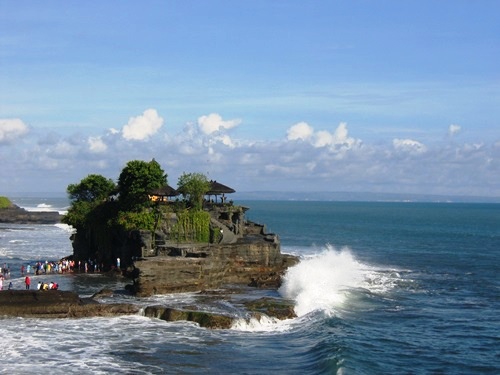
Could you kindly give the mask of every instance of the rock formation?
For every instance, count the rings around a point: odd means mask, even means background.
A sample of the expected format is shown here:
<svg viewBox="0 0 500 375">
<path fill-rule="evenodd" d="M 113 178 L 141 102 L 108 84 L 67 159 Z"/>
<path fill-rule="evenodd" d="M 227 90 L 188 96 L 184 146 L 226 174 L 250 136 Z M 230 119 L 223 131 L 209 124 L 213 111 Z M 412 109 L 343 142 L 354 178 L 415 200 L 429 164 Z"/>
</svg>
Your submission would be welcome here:
<svg viewBox="0 0 500 375">
<path fill-rule="evenodd" d="M 9 207 L 0 209 L 0 223 L 23 224 L 55 224 L 60 222 L 62 216 L 57 212 L 36 212 L 28 211 L 13 204 Z"/>
<path fill-rule="evenodd" d="M 176 308 L 158 305 L 148 306 L 143 309 L 134 304 L 116 303 L 98 303 L 94 298 L 109 297 L 112 291 L 104 290 L 90 298 L 82 299 L 75 293 L 67 291 L 51 290 L 47 291 L 17 290 L 0 291 L 0 316 L 8 316 L 30 318 L 73 318 L 106 317 L 140 314 L 143 310 L 144 316 L 169 321 L 188 321 L 196 323 L 201 327 L 213 329 L 229 329 L 240 317 L 202 311 L 190 308 Z M 248 301 L 244 304 L 248 311 L 245 320 L 255 319 L 259 320 L 264 316 L 279 319 L 295 318 L 292 302 L 270 298 L 262 298 L 254 301 Z"/>
<path fill-rule="evenodd" d="M 140 308 L 130 304 L 101 304 L 91 299 L 81 299 L 76 293 L 68 291 L 50 290 L 46 291 L 32 290 L 8 290 L 4 291 L 0 291 L 0 315 L 20 317 L 53 318 L 77 318 L 102 316 L 111 316 L 137 314 Z"/>
<path fill-rule="evenodd" d="M 279 236 L 266 232 L 265 226 L 247 221 L 244 214 L 247 208 L 230 204 L 209 204 L 204 208 L 210 215 L 211 242 L 180 241 L 172 235 L 171 229 L 178 219 L 174 211 L 167 208 L 163 213 L 161 224 L 154 233 L 147 231 L 135 231 L 127 233 L 115 233 L 112 242 L 112 248 L 106 249 L 108 261 L 120 258 L 120 265 L 126 276 L 134 281 L 129 290 L 140 296 L 180 292 L 188 292 L 219 288 L 225 284 L 241 284 L 259 287 L 278 288 L 281 283 L 281 277 L 287 268 L 299 262 L 295 256 L 281 254 Z M 78 233 L 72 238 L 75 260 L 87 260 L 96 254 L 96 249 L 92 249 L 86 244 L 97 243 L 89 237 L 92 233 Z"/>
<path fill-rule="evenodd" d="M 287 268 L 297 263 L 297 258 L 280 252 L 280 243 L 277 235 L 269 235 L 264 232 L 264 227 L 251 223 L 247 223 L 243 230 L 243 235 L 233 243 L 227 244 L 196 244 L 173 246 L 168 250 L 168 255 L 145 257 L 135 261 L 133 266 L 129 268 L 127 274 L 134 279 L 133 291 L 140 296 L 178 292 L 197 291 L 218 288 L 225 284 L 243 284 L 258 287 L 278 288 L 281 284 L 281 277 Z"/>
</svg>

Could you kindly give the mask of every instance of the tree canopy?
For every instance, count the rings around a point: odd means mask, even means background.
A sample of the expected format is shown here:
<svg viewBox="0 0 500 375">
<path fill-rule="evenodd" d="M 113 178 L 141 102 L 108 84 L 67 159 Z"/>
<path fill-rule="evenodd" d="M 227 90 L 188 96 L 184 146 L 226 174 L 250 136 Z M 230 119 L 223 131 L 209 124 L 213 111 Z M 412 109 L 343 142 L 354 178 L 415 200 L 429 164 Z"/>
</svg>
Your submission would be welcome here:
<svg viewBox="0 0 500 375">
<path fill-rule="evenodd" d="M 177 190 L 187 198 L 192 206 L 197 209 L 201 209 L 203 202 L 203 197 L 210 189 L 210 183 L 205 175 L 201 173 L 183 173 L 179 178 L 178 182 L 178 186 Z"/>
<path fill-rule="evenodd" d="M 116 186 L 112 180 L 96 174 L 90 174 L 77 184 L 72 184 L 68 185 L 67 190 L 69 197 L 72 201 L 79 201 L 92 202 L 98 200 L 104 200 L 115 190 Z"/>
<path fill-rule="evenodd" d="M 67 213 L 62 220 L 65 223 L 71 225 L 76 228 L 85 228 L 89 225 L 91 213 L 100 205 L 113 193 L 116 188 L 115 184 L 112 180 L 96 174 L 91 174 L 84 178 L 77 184 L 70 184 L 67 188 L 67 192 L 72 202 L 72 204 Z"/>
<path fill-rule="evenodd" d="M 118 182 L 119 200 L 124 209 L 134 211 L 138 211 L 150 203 L 149 194 L 153 189 L 161 187 L 167 184 L 167 175 L 158 163 L 154 159 L 148 162 L 137 160 L 129 161 L 119 176 Z"/>
</svg>

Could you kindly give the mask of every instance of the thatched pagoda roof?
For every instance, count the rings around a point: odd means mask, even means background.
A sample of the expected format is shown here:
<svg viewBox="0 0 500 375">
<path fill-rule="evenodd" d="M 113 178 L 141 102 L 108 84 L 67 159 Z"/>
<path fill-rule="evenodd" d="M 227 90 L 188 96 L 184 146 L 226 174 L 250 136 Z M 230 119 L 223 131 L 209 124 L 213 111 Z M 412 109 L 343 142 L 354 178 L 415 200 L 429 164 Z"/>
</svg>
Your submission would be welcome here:
<svg viewBox="0 0 500 375">
<path fill-rule="evenodd" d="M 166 196 L 171 197 L 180 195 L 180 194 L 177 190 L 172 187 L 168 185 L 167 185 L 162 186 L 162 187 L 151 190 L 150 193 L 151 195 L 160 196 Z"/>
<path fill-rule="evenodd" d="M 205 194 L 208 195 L 217 195 L 233 193 L 235 192 L 235 190 L 231 188 L 216 181 L 210 181 L 211 186 L 210 190 Z"/>
</svg>

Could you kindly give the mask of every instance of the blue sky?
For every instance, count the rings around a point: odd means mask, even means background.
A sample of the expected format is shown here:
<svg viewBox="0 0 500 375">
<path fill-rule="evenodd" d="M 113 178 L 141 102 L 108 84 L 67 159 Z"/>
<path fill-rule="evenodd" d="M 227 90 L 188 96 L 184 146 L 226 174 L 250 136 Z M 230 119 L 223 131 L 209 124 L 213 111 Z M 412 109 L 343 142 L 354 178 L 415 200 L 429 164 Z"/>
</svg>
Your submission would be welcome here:
<svg viewBox="0 0 500 375">
<path fill-rule="evenodd" d="M 201 172 L 240 191 L 342 191 L 500 196 L 500 29 L 498 18 L 500 3 L 493 1 L 160 1 L 5 1 L 0 2 L 0 154 L 2 165 L 0 192 L 45 191 L 64 192 L 68 184 L 77 182 L 91 172 L 115 179 L 128 160 L 158 160 L 169 176 L 169 183 L 175 187 L 181 172 Z"/>
</svg>

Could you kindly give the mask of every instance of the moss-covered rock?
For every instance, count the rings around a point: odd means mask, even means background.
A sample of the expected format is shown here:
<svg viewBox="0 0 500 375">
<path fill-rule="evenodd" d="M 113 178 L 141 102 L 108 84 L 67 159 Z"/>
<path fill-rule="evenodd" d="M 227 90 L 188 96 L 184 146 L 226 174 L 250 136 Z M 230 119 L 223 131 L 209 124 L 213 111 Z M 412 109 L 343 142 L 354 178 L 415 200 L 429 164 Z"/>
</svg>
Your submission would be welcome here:
<svg viewBox="0 0 500 375">
<path fill-rule="evenodd" d="M 144 312 L 145 316 L 160 319 L 171 322 L 174 321 L 187 321 L 194 322 L 205 328 L 218 329 L 227 329 L 231 327 L 234 319 L 228 316 L 200 311 L 184 310 L 170 308 L 162 306 L 147 306 Z"/>
<path fill-rule="evenodd" d="M 294 310 L 294 305 L 292 301 L 267 297 L 256 300 L 248 301 L 244 303 L 245 307 L 250 311 L 264 314 L 268 316 L 277 318 L 281 320 L 294 318 L 297 316 Z"/>
</svg>

